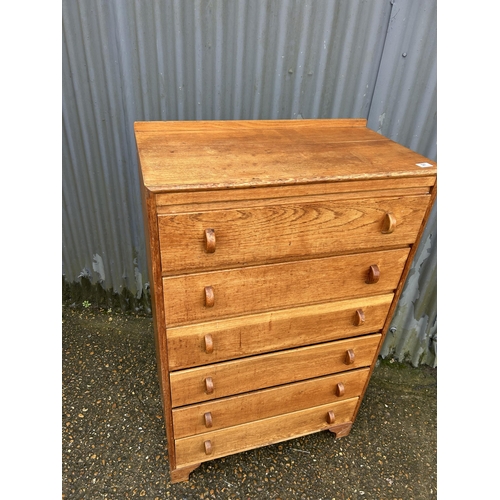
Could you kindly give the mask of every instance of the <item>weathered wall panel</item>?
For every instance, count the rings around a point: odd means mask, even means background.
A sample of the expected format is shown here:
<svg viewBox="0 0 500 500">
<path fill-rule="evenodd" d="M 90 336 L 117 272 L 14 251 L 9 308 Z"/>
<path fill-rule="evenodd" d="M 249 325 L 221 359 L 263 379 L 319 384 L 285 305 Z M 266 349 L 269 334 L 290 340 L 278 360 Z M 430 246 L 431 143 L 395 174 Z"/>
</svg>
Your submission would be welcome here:
<svg viewBox="0 0 500 500">
<path fill-rule="evenodd" d="M 383 357 L 391 356 L 400 361 L 409 361 L 415 366 L 422 364 L 437 366 L 437 286 L 436 282 L 437 268 L 437 247 L 436 206 L 434 206 L 405 285 L 380 354 Z"/>
<path fill-rule="evenodd" d="M 437 34 L 436 0 L 421 0 L 417 2 L 396 0 L 393 5 L 382 59 L 368 119 L 368 127 L 432 159 L 437 160 L 437 60 L 436 56 Z M 437 365 L 437 314 L 436 307 L 437 283 L 436 279 L 437 253 L 437 213 L 435 208 L 430 217 L 403 293 L 400 299 L 391 325 L 392 329 L 387 336 L 381 352 L 381 356 L 393 355 L 396 359 L 409 361 L 415 366 L 421 363 Z"/>
<path fill-rule="evenodd" d="M 396 0 L 392 9 L 383 56 L 380 63 L 380 68 L 369 116 L 368 126 L 391 139 L 431 158 L 436 160 L 437 96 L 437 59 L 436 55 L 437 37 L 437 17 L 436 0 Z"/>
<path fill-rule="evenodd" d="M 434 159 L 436 155 L 435 51 L 435 0 L 407 1 L 317 0 L 313 1 L 291 0 L 174 0 L 139 2 L 132 0 L 64 0 L 63 9 L 63 275 L 68 283 L 80 282 L 82 276 L 112 292 L 128 291 L 139 298 L 148 285 L 133 122 L 139 120 L 251 119 L 347 117 L 366 117 L 371 128 Z M 427 272 L 411 294 L 427 288 L 433 277 Z M 408 319 L 410 326 L 418 322 L 422 331 L 428 331 L 416 317 Z M 387 344 L 387 354 L 395 352 L 395 343 Z"/>
</svg>

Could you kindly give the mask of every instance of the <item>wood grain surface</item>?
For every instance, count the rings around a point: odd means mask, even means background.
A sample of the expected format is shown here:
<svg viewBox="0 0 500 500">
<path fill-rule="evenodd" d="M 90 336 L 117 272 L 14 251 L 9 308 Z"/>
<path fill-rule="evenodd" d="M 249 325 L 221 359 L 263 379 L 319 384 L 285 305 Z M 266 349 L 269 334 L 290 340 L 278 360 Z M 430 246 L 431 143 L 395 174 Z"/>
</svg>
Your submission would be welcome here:
<svg viewBox="0 0 500 500">
<path fill-rule="evenodd" d="M 359 337 L 282 351 L 173 372 L 170 375 L 173 408 L 177 407 L 279 385 L 336 373 L 347 370 L 370 366 L 381 338 L 380 334 Z M 350 348 L 354 353 L 354 363 L 346 365 L 346 353 Z M 209 377 L 214 389 L 207 394 L 205 380 Z"/>
<path fill-rule="evenodd" d="M 254 187 L 270 185 L 285 185 L 327 181 L 333 182 L 360 179 L 401 177 L 429 175 L 431 169 L 420 168 L 416 164 L 429 160 L 365 127 L 366 120 L 354 119 L 326 120 L 264 120 L 135 122 L 134 126 L 137 145 L 146 187 L 153 192 Z"/>
<path fill-rule="evenodd" d="M 328 412 L 333 411 L 335 418 L 335 425 L 351 422 L 358 398 L 350 399 L 265 419 L 211 432 L 206 434 L 179 439 L 175 441 L 176 454 L 178 466 L 184 466 L 192 463 L 201 462 L 224 456 L 232 453 L 244 451 L 259 446 L 263 446 L 330 428 L 332 424 L 328 423 Z M 205 445 L 206 441 L 210 441 L 210 456 L 205 453 Z"/>
<path fill-rule="evenodd" d="M 376 248 L 404 246 L 414 242 L 430 199 L 430 195 L 375 199 L 346 200 L 329 202 L 292 203 L 260 207 L 233 209 L 160 216 L 158 219 L 163 274 L 173 274 L 292 260 L 306 255 L 310 257 Z M 207 251 L 206 233 L 207 229 L 214 233 L 214 242 Z M 390 233 L 384 233 L 389 213 L 393 224 Z"/>
<path fill-rule="evenodd" d="M 366 382 L 369 371 L 367 367 L 342 373 L 253 392 L 246 394 L 224 398 L 214 401 L 178 408 L 173 411 L 174 431 L 176 439 L 236 425 L 291 412 L 359 396 Z M 207 428 L 205 416 L 209 412 L 211 425 Z M 336 386 L 341 386 L 344 391 L 339 394 Z"/>
<path fill-rule="evenodd" d="M 436 196 L 436 163 L 367 128 L 366 119 L 322 119 L 318 120 L 259 120 L 136 122 L 134 126 L 139 162 L 158 367 L 167 435 L 171 482 L 185 481 L 201 462 L 327 429 L 339 436 L 347 436 L 355 419 L 430 210 Z"/>
<path fill-rule="evenodd" d="M 167 327 L 183 324 L 205 321 L 255 312 L 288 307 L 391 292 L 396 288 L 410 248 L 398 249 L 292 262 L 168 277 L 163 278 L 164 296 L 164 303 Z M 380 280 L 374 284 L 367 284 L 366 280 L 370 266 L 376 264 L 380 270 Z M 205 286 L 212 286 L 214 294 L 214 307 L 205 307 Z"/>
<path fill-rule="evenodd" d="M 377 296 L 363 297 L 357 299 L 326 303 L 223 319 L 166 329 L 169 354 L 169 366 L 171 370 L 177 370 L 257 354 L 371 333 L 380 332 L 393 298 L 393 294 L 386 294 Z M 358 310 L 363 312 L 365 322 L 360 323 Z"/>
</svg>

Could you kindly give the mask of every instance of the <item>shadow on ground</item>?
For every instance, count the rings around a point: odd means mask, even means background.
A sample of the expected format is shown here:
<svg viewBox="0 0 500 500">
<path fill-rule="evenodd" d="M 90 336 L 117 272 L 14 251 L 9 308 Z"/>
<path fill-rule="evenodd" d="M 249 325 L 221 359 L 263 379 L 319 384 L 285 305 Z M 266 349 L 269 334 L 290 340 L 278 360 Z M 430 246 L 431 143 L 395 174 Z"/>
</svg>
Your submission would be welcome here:
<svg viewBox="0 0 500 500">
<path fill-rule="evenodd" d="M 63 499 L 124 499 L 141 497 L 147 499 L 325 499 L 404 499 L 436 499 L 437 387 L 436 370 L 429 367 L 414 368 L 408 365 L 381 361 L 375 369 L 357 419 L 349 436 L 337 440 L 327 431 L 205 463 L 191 473 L 190 482 L 170 484 L 166 440 L 157 379 L 152 322 L 149 317 L 88 310 L 78 311 L 64 306 L 62 331 L 63 359 L 62 438 L 62 494 Z"/>
</svg>

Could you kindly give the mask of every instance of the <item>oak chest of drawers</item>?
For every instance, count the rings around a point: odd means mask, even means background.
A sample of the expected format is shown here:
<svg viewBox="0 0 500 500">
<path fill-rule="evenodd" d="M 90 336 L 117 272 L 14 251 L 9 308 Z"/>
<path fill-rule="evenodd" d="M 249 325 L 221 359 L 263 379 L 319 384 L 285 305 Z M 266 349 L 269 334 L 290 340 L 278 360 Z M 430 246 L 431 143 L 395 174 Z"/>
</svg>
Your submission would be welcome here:
<svg viewBox="0 0 500 500">
<path fill-rule="evenodd" d="M 205 461 L 323 430 L 329 430 L 337 437 L 347 436 L 353 424 L 436 193 L 436 164 L 368 129 L 364 119 L 319 120 L 150 122 L 135 122 L 146 231 L 158 368 L 163 402 L 172 482 L 187 480 L 191 471 Z"/>
</svg>

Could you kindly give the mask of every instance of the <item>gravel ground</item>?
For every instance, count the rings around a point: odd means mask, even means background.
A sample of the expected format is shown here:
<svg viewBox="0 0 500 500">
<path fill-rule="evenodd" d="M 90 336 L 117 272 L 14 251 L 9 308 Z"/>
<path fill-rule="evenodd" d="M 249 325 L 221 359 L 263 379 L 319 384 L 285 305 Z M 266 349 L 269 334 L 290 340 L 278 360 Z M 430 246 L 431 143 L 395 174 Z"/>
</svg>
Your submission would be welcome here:
<svg viewBox="0 0 500 500">
<path fill-rule="evenodd" d="M 335 499 L 437 499 L 436 461 L 437 431 L 437 371 L 429 367 L 414 368 L 405 364 L 382 360 L 375 369 L 359 414 L 349 436 L 336 440 L 330 432 L 323 432 L 205 463 L 191 473 L 189 482 L 170 484 L 165 432 L 160 401 L 155 358 L 152 319 L 148 317 L 87 309 L 79 310 L 63 307 L 62 343 L 63 389 L 62 412 L 62 499 L 124 499 L 140 497 L 147 499 Z"/>
</svg>

